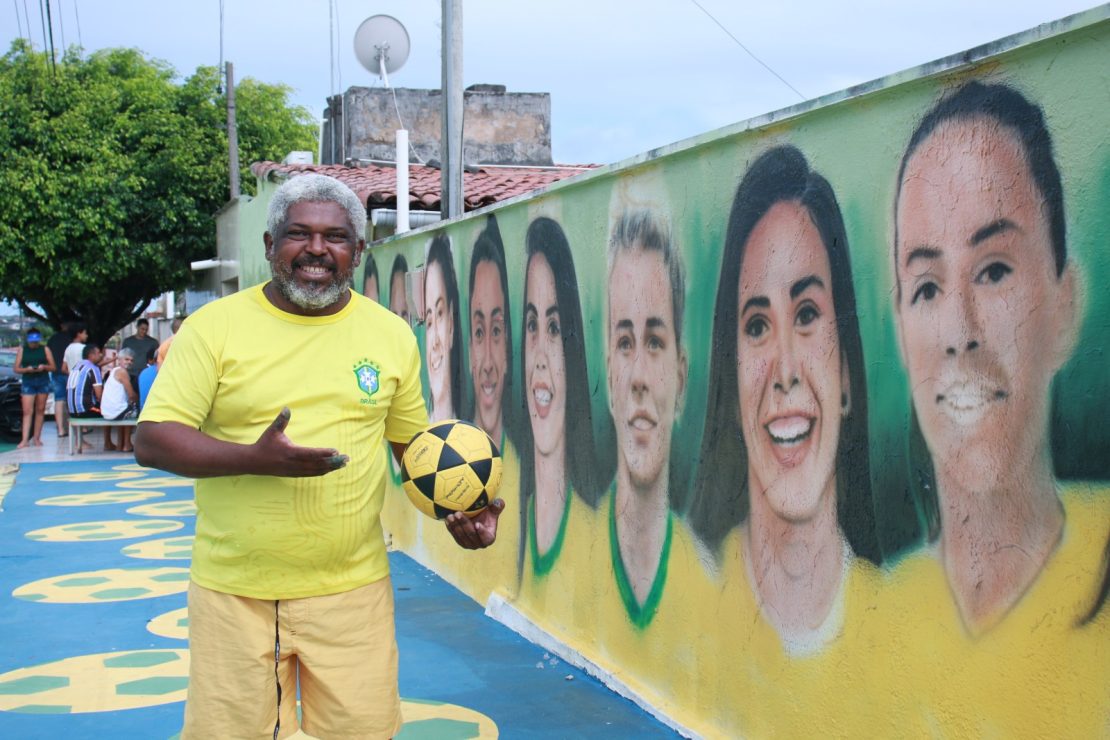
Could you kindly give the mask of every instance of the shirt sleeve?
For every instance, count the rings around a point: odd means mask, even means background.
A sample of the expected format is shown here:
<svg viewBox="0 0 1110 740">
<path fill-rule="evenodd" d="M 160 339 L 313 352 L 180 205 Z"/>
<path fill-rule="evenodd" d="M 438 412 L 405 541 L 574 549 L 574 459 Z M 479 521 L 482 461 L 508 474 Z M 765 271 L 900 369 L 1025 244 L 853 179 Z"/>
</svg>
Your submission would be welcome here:
<svg viewBox="0 0 1110 740">
<path fill-rule="evenodd" d="M 173 354 L 169 355 L 156 377 L 138 421 L 160 422 L 169 421 L 177 422 L 199 429 L 210 413 L 219 383 L 219 362 L 216 354 L 205 339 L 203 330 L 195 321 L 185 322 L 175 337 Z"/>
<path fill-rule="evenodd" d="M 427 428 L 429 423 L 424 401 L 420 376 L 421 362 L 419 350 L 414 335 L 411 339 L 408 366 L 395 395 L 392 401 L 386 424 L 385 436 L 389 441 L 407 444 L 415 434 Z"/>
</svg>

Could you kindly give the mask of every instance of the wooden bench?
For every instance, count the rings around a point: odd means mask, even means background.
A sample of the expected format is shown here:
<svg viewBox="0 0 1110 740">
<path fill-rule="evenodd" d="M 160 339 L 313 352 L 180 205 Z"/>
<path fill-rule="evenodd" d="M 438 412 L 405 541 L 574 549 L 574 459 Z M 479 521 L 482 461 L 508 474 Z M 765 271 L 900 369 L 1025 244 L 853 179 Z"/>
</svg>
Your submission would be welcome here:
<svg viewBox="0 0 1110 740">
<path fill-rule="evenodd" d="M 135 427 L 138 422 L 138 418 L 132 418 L 116 420 L 108 420 L 101 418 L 70 418 L 71 432 L 69 436 L 69 454 L 72 455 L 76 452 L 81 453 L 83 427 Z"/>
</svg>

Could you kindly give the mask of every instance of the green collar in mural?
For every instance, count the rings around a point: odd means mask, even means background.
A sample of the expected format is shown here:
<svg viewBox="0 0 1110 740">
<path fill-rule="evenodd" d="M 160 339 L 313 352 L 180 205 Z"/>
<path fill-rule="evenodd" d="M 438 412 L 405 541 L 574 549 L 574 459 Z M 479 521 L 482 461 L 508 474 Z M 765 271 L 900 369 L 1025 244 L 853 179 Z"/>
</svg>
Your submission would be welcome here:
<svg viewBox="0 0 1110 740">
<path fill-rule="evenodd" d="M 614 573 L 620 595 L 630 619 L 637 628 L 645 628 L 652 620 L 660 602 L 666 579 L 668 561 L 672 538 L 673 516 L 668 509 L 666 531 L 659 563 L 653 583 L 647 597 L 642 605 L 638 603 L 625 569 L 619 546 L 615 509 L 616 493 L 615 484 L 610 490 L 609 523 L 610 547 Z"/>
<path fill-rule="evenodd" d="M 562 516 L 556 536 L 551 546 L 547 552 L 541 555 L 538 550 L 536 534 L 535 505 L 535 495 L 530 496 L 528 504 L 528 537 L 534 575 L 543 577 L 551 571 L 563 545 L 572 499 L 571 490 L 568 484 L 566 491 L 565 503 Z"/>
</svg>

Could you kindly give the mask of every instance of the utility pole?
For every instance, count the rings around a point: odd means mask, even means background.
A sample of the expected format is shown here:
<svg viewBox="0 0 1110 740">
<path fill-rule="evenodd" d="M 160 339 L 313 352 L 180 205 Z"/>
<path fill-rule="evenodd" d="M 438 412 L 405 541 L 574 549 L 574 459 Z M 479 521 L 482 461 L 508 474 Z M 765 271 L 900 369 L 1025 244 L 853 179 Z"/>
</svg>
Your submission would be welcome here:
<svg viewBox="0 0 1110 740">
<path fill-rule="evenodd" d="M 463 43 L 462 0 L 442 0 L 442 80 L 441 187 L 441 215 L 445 220 L 462 214 L 463 194 L 463 107 L 464 103 L 462 82 L 463 68 Z"/>
<path fill-rule="evenodd" d="M 240 178 L 235 99 L 235 93 L 233 69 L 233 65 L 229 60 L 226 64 L 227 105 L 227 121 L 229 152 L 229 200 L 237 199 L 240 195 Z"/>
</svg>

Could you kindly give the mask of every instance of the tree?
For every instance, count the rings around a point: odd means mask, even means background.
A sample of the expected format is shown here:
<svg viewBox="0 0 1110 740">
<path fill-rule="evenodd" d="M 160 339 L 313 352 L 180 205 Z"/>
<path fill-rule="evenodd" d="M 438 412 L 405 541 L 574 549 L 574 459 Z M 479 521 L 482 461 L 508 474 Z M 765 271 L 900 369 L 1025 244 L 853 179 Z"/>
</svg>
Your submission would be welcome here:
<svg viewBox="0 0 1110 740">
<path fill-rule="evenodd" d="M 133 49 L 104 50 L 85 56 L 73 48 L 53 70 L 47 56 L 18 39 L 0 62 L 0 210 L 0 299 L 16 301 L 26 312 L 57 328 L 69 320 L 84 320 L 94 341 L 103 341 L 140 314 L 161 292 L 183 289 L 192 279 L 189 262 L 214 254 L 215 236 L 214 212 L 227 200 L 227 144 L 225 103 L 215 68 L 202 67 L 180 85 L 172 68 Z M 289 88 L 246 79 L 236 88 L 241 162 L 279 158 L 292 149 L 315 149 L 316 124 L 306 109 L 288 105 Z"/>
</svg>

